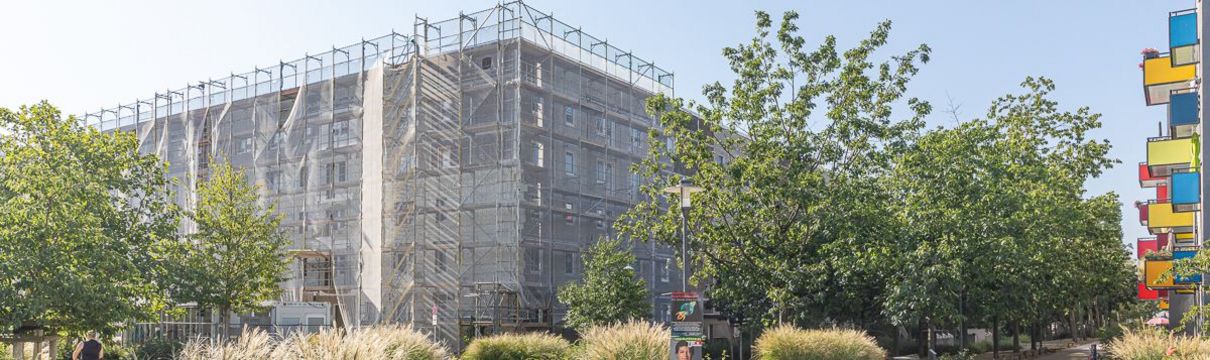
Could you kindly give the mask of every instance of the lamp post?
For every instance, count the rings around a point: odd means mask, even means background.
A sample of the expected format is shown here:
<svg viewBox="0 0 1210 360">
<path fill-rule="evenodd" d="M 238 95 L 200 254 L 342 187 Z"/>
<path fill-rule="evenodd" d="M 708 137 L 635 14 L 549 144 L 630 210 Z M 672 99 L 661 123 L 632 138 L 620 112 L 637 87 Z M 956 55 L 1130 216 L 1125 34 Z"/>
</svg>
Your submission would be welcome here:
<svg viewBox="0 0 1210 360">
<path fill-rule="evenodd" d="M 681 181 L 679 185 L 671 186 L 664 189 L 664 192 L 678 195 L 680 200 L 680 207 L 682 212 L 681 221 L 681 253 L 684 269 L 681 281 L 681 292 L 688 292 L 687 280 L 690 274 L 687 241 L 687 218 L 688 212 L 691 208 L 691 194 L 705 190 L 701 187 L 695 186 L 689 178 L 685 177 Z"/>
</svg>

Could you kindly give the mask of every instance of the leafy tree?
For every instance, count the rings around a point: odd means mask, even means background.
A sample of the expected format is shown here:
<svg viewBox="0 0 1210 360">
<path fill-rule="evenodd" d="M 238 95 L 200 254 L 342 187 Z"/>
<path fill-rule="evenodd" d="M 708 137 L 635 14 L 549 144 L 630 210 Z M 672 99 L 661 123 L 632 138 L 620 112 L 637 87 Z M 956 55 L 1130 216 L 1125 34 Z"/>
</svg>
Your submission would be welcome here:
<svg viewBox="0 0 1210 360">
<path fill-rule="evenodd" d="M 6 333 L 22 327 L 77 332 L 88 330 L 112 332 L 131 321 L 151 319 L 164 306 L 171 246 L 175 242 L 178 213 L 170 201 L 164 163 L 153 156 L 139 154 L 138 141 L 129 133 L 106 134 L 82 125 L 75 117 L 63 117 L 58 109 L 44 102 L 14 111 L 0 108 L 0 197 L 0 325 Z"/>
<path fill-rule="evenodd" d="M 652 199 L 625 213 L 619 226 L 622 234 L 645 239 L 649 232 L 672 245 L 678 242 L 679 209 L 664 206 L 662 188 L 680 181 L 673 165 L 693 174 L 693 182 L 705 188 L 690 213 L 692 260 L 696 264 L 695 280 L 714 279 L 708 294 L 732 315 L 756 320 L 792 322 L 805 328 L 831 322 L 847 322 L 866 328 L 882 323 L 881 306 L 892 258 L 892 247 L 899 225 L 891 204 L 893 197 L 883 179 L 891 159 L 915 138 L 931 108 L 927 103 L 905 96 L 908 81 L 918 72 L 917 64 L 928 60 L 930 50 L 925 44 L 881 63 L 871 57 L 887 41 L 891 22 L 882 22 L 854 48 L 840 51 L 831 35 L 812 51 L 804 48 L 805 40 L 797 34 L 797 13 L 787 12 L 776 30 L 768 13 L 757 12 L 756 38 L 722 52 L 737 77 L 729 87 L 716 82 L 703 89 L 707 104 L 691 104 L 658 95 L 648 101 L 648 111 L 658 116 L 662 130 L 651 135 L 675 139 L 675 147 L 651 146 L 651 153 L 632 170 L 654 180 L 642 189 Z M 691 116 L 683 107 L 694 109 L 701 117 Z"/>
<path fill-rule="evenodd" d="M 645 281 L 636 277 L 633 269 L 626 269 L 637 261 L 635 256 L 622 245 L 622 241 L 615 239 L 602 239 L 591 246 L 586 254 L 584 278 L 582 282 L 565 285 L 558 293 L 558 300 L 569 307 L 566 319 L 566 327 L 579 330 L 592 326 L 614 324 L 633 319 L 641 319 L 649 317 L 651 306 Z"/>
<path fill-rule="evenodd" d="M 198 202 L 195 209 L 187 212 L 189 217 L 196 225 L 196 232 L 189 235 L 183 249 L 176 300 L 196 302 L 199 307 L 216 310 L 221 317 L 223 337 L 230 331 L 227 322 L 232 312 L 243 313 L 260 309 L 263 301 L 275 299 L 281 292 L 279 283 L 284 280 L 288 264 L 286 250 L 291 243 L 279 227 L 282 218 L 273 205 L 264 207 L 259 204 L 256 187 L 248 183 L 243 170 L 235 170 L 228 163 L 212 161 L 209 178 L 199 183 L 197 187 Z"/>
</svg>

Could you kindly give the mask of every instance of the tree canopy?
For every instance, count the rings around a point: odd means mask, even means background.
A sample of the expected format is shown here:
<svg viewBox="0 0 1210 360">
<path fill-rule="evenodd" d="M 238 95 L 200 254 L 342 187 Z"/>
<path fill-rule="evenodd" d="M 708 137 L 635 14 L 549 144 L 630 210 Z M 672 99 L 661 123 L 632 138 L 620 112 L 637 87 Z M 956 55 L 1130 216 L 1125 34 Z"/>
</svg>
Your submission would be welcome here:
<svg viewBox="0 0 1210 360">
<path fill-rule="evenodd" d="M 212 162 L 208 178 L 198 183 L 196 207 L 186 212 L 197 228 L 183 243 L 182 255 L 176 277 L 177 285 L 176 300 L 197 302 L 198 307 L 217 310 L 225 323 L 231 312 L 246 313 L 261 309 L 264 301 L 276 299 L 281 292 L 280 282 L 284 281 L 289 261 L 286 251 L 291 243 L 280 228 L 281 215 L 276 212 L 273 205 L 263 206 L 259 203 L 256 187 L 248 183 L 245 173 L 224 162 Z"/>
<path fill-rule="evenodd" d="M 1023 93 L 1006 95 L 994 101 L 984 119 L 959 120 L 955 126 L 925 129 L 933 106 L 908 94 L 908 83 L 928 61 L 932 50 L 923 44 L 881 60 L 876 58 L 888 40 L 891 22 L 883 22 L 852 48 L 841 51 L 832 35 L 810 50 L 798 32 L 796 12 L 787 12 L 776 27 L 768 14 L 757 12 L 755 38 L 721 52 L 736 77 L 728 87 L 716 82 L 703 88 L 706 103 L 699 104 L 661 95 L 648 100 L 648 111 L 659 119 L 651 139 L 671 138 L 675 146 L 656 146 L 631 170 L 653 180 L 642 188 L 649 199 L 624 215 L 618 226 L 623 235 L 676 244 L 679 212 L 668 207 L 661 189 L 688 175 L 702 188 L 690 213 L 693 279 L 708 286 L 708 296 L 734 317 L 809 326 L 850 325 L 872 330 L 888 326 L 965 327 L 971 324 L 1036 324 L 1048 320 L 1096 318 L 1129 298 L 1134 274 L 1121 241 L 1119 200 L 1115 194 L 1086 194 L 1084 183 L 1118 162 L 1108 157 L 1109 142 L 1092 137 L 1101 116 L 1084 107 L 1065 111 L 1050 96 L 1055 84 L 1046 78 L 1026 78 Z"/>
<path fill-rule="evenodd" d="M 582 282 L 567 284 L 558 291 L 558 301 L 568 306 L 565 327 L 580 330 L 593 326 L 614 324 L 629 320 L 648 318 L 652 309 L 645 281 L 637 277 L 633 269 L 626 268 L 635 264 L 636 258 L 629 250 L 623 247 L 621 241 L 614 239 L 603 239 L 590 246 L 586 254 L 584 278 Z"/>
<path fill-rule="evenodd" d="M 22 327 L 79 332 L 87 330 L 114 331 L 128 320 L 148 319 L 165 305 L 166 277 L 178 223 L 178 210 L 171 204 L 165 164 L 153 156 L 141 155 L 134 135 L 126 133 L 106 134 L 80 124 L 74 117 L 63 117 L 58 109 L 45 102 L 15 110 L 0 109 L 0 178 L 0 326 L 12 331 Z"/>
</svg>

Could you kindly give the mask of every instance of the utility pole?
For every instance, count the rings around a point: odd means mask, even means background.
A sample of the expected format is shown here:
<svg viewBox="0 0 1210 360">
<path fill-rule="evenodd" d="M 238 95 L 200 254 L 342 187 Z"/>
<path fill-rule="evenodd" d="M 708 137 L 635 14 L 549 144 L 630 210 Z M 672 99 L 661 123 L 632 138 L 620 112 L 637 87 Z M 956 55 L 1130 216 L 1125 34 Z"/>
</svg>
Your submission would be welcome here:
<svg viewBox="0 0 1210 360">
<path fill-rule="evenodd" d="M 1205 145 L 1210 138 L 1207 134 L 1205 122 L 1210 116 L 1210 97 L 1205 90 L 1200 88 L 1203 82 L 1206 59 L 1210 59 L 1210 51 L 1201 41 L 1210 38 L 1210 27 L 1207 22 L 1204 10 L 1203 0 L 1197 0 L 1196 5 L 1199 61 L 1196 66 L 1196 88 L 1199 94 L 1199 101 L 1198 132 L 1200 148 L 1200 154 L 1194 154 L 1204 160 L 1210 158 L 1210 152 Z M 1210 223 L 1210 218 L 1207 213 L 1206 196 L 1210 183 L 1206 182 L 1204 161 L 1199 161 L 1199 168 L 1194 170 L 1200 174 L 1201 187 L 1199 203 L 1200 217 L 1196 218 L 1195 237 L 1199 251 L 1205 242 L 1206 236 L 1205 226 Z M 1201 309 L 1205 304 L 1205 294 L 1204 290 L 1205 276 L 1201 280 L 1196 291 L 1196 303 L 1199 308 L 1197 312 L 1197 326 L 1194 333 L 1200 335 L 1204 320 Z"/>
</svg>

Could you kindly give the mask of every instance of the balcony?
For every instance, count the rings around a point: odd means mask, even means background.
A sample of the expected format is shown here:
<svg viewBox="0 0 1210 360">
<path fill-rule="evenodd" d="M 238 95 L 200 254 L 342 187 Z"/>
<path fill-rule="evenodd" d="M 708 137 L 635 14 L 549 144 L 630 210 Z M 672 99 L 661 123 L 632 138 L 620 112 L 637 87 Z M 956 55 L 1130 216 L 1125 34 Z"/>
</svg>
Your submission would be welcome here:
<svg viewBox="0 0 1210 360">
<path fill-rule="evenodd" d="M 1168 123 L 1170 130 L 1170 134 L 1177 138 L 1191 137 L 1199 122 L 1199 93 L 1195 91 L 1185 91 L 1178 93 L 1172 93 L 1168 109 Z"/>
<path fill-rule="evenodd" d="M 1135 205 L 1139 212 L 1139 221 L 1141 226 L 1148 226 L 1148 222 L 1149 218 L 1148 209 L 1147 203 L 1143 202 L 1136 202 Z"/>
<path fill-rule="evenodd" d="M 1166 54 L 1160 54 L 1156 56 L 1145 57 L 1143 64 L 1143 81 L 1146 104 L 1149 106 L 1169 103 L 1171 92 L 1189 89 L 1196 74 L 1196 66 L 1192 64 L 1177 66 L 1173 66 L 1170 57 Z"/>
<path fill-rule="evenodd" d="M 1175 275 L 1174 283 L 1179 284 L 1193 284 L 1200 283 L 1202 279 L 1201 273 L 1196 275 L 1186 276 Z M 1195 249 L 1190 251 L 1175 251 L 1172 256 L 1173 260 L 1192 259 L 1196 255 L 1197 251 Z"/>
<path fill-rule="evenodd" d="M 1159 300 L 1159 290 L 1153 290 L 1146 287 L 1144 283 L 1140 282 L 1138 285 L 1138 300 Z"/>
<path fill-rule="evenodd" d="M 1161 250 L 1165 250 L 1168 248 L 1169 240 L 1171 234 L 1167 233 L 1156 234 L 1157 247 Z"/>
<path fill-rule="evenodd" d="M 1177 172 L 1172 174 L 1171 179 L 1171 202 L 1174 212 L 1190 212 L 1200 210 L 1200 173 L 1194 172 Z"/>
<path fill-rule="evenodd" d="M 1147 254 L 1153 252 L 1159 253 L 1158 240 L 1153 237 L 1151 238 L 1138 238 L 1136 244 L 1137 255 L 1137 259 L 1144 259 Z"/>
<path fill-rule="evenodd" d="M 1154 188 L 1161 184 L 1166 184 L 1168 179 L 1165 177 L 1159 177 L 1151 175 L 1150 168 L 1146 162 L 1140 162 L 1138 165 L 1138 176 L 1140 187 L 1145 188 Z"/>
<path fill-rule="evenodd" d="M 1156 200 L 1159 202 L 1169 202 L 1170 195 L 1169 188 L 1169 184 L 1163 184 L 1155 187 L 1156 191 Z"/>
<path fill-rule="evenodd" d="M 1192 247 L 1197 246 L 1194 235 L 1191 228 L 1187 230 L 1180 232 L 1176 232 L 1168 235 L 1173 239 L 1173 247 Z"/>
<path fill-rule="evenodd" d="M 1147 163 L 1150 169 L 1150 176 L 1157 177 L 1166 177 L 1172 174 L 1176 170 L 1189 168 L 1194 160 L 1194 147 L 1192 138 L 1153 137 L 1148 139 L 1147 148 Z"/>
<path fill-rule="evenodd" d="M 1172 204 L 1165 202 L 1159 202 L 1152 200 L 1147 203 L 1148 222 L 1147 227 L 1154 233 L 1159 230 L 1166 229 L 1179 233 L 1191 232 L 1194 224 L 1194 217 L 1192 212 L 1174 212 Z"/>
<path fill-rule="evenodd" d="M 1144 265 L 1144 283 L 1146 287 L 1155 290 L 1173 288 L 1175 285 L 1173 276 L 1171 276 L 1172 260 L 1145 260 Z"/>
<path fill-rule="evenodd" d="M 1172 66 L 1180 66 L 1198 63 L 1198 45 L 1197 18 L 1196 9 L 1189 9 L 1169 13 L 1169 44 L 1171 56 L 1171 62 Z"/>
</svg>

